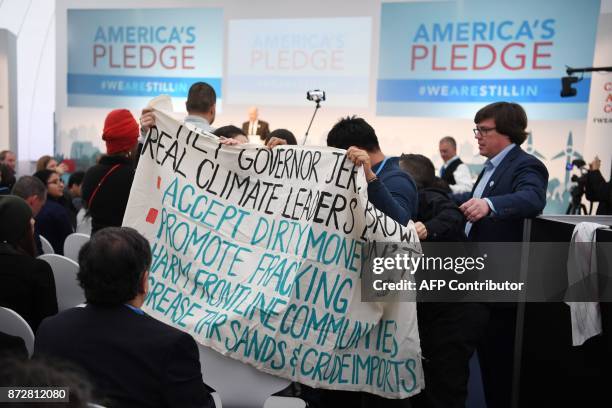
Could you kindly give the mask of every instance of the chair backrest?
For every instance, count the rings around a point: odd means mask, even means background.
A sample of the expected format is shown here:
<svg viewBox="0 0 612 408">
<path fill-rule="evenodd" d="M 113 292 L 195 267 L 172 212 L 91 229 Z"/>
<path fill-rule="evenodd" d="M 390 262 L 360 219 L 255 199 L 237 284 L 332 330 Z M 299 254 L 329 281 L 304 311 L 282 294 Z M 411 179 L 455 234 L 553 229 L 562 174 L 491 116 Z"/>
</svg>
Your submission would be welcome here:
<svg viewBox="0 0 612 408">
<path fill-rule="evenodd" d="M 11 309 L 2 307 L 0 307 L 0 329 L 5 333 L 14 336 L 20 337 L 24 340 L 29 356 L 32 355 L 34 347 L 34 334 L 28 323 L 17 313 Z"/>
<path fill-rule="evenodd" d="M 79 285 L 77 279 L 77 275 L 79 268 L 78 264 L 73 260 L 61 255 L 53 254 L 45 254 L 38 257 L 38 258 L 47 262 L 52 268 L 55 281 L 56 291 L 59 311 L 65 310 L 76 306 L 85 302 L 84 290 Z"/>
<path fill-rule="evenodd" d="M 87 235 L 91 235 L 92 228 L 91 221 L 91 217 L 86 215 L 86 210 L 83 208 L 78 212 L 77 217 L 77 225 L 76 232 L 81 233 L 83 233 Z"/>
<path fill-rule="evenodd" d="M 42 247 L 43 254 L 54 254 L 55 252 L 51 244 L 50 243 L 44 236 L 40 235 L 40 239 Z"/>
<path fill-rule="evenodd" d="M 251 366 L 221 354 L 205 346 L 198 344 L 202 374 L 205 383 L 216 390 L 225 406 L 256 407 L 263 407 L 266 400 L 273 394 L 288 386 L 291 381 L 262 372 Z"/>
<path fill-rule="evenodd" d="M 64 255 L 68 258 L 73 260 L 78 263 L 78 254 L 80 249 L 85 243 L 89 241 L 90 237 L 88 234 L 78 233 L 73 233 L 67 236 L 64 242 Z"/>
</svg>

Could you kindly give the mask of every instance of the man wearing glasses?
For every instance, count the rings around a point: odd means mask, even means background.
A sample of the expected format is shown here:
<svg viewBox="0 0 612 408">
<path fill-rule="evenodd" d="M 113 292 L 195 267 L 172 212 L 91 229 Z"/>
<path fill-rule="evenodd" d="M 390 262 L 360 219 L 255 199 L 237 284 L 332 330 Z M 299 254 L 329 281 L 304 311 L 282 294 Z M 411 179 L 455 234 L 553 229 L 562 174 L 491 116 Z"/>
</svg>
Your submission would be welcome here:
<svg viewBox="0 0 612 408">
<path fill-rule="evenodd" d="M 487 158 L 484 168 L 480 174 L 472 191 L 472 198 L 459 207 L 466 219 L 465 232 L 470 242 L 522 242 L 523 220 L 539 215 L 545 207 L 548 173 L 544 164 L 535 157 L 522 150 L 520 146 L 526 139 L 527 116 L 523 108 L 516 103 L 498 102 L 486 106 L 476 113 L 474 121 L 476 125 L 474 131 L 480 154 Z M 509 407 L 511 403 L 514 341 L 516 313 L 516 303 L 489 303 L 490 320 L 485 328 L 482 344 L 478 350 L 488 408 Z"/>
</svg>

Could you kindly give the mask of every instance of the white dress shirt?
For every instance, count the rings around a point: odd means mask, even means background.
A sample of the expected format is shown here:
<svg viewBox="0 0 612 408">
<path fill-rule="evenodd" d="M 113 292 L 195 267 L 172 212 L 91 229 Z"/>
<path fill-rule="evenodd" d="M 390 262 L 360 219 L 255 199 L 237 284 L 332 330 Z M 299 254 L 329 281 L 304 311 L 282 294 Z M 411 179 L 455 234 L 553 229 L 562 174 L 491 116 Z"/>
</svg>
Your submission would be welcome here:
<svg viewBox="0 0 612 408">
<path fill-rule="evenodd" d="M 465 163 L 461 163 L 456 169 L 453 174 L 456 184 L 452 185 L 449 185 L 453 193 L 457 194 L 458 193 L 471 192 L 473 185 L 473 179 L 470 171 L 468 167 Z M 451 163 L 459 158 L 458 156 L 454 156 L 454 157 L 448 160 L 442 167 L 444 169 L 448 167 Z"/>
</svg>

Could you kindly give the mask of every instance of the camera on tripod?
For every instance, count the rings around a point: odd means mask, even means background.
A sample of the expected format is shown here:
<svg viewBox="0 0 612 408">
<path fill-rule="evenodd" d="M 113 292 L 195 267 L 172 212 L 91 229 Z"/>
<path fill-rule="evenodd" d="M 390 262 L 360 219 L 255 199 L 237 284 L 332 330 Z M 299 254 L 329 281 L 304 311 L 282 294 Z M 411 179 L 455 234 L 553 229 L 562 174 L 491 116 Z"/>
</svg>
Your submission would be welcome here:
<svg viewBox="0 0 612 408">
<path fill-rule="evenodd" d="M 588 213 L 586 207 L 582 202 L 582 198 L 586 191 L 587 175 L 588 171 L 585 167 L 587 162 L 581 159 L 576 159 L 567 165 L 567 170 L 570 171 L 575 167 L 579 170 L 579 174 L 572 174 L 571 179 L 572 185 L 570 189 L 571 201 L 567 209 L 566 214 L 574 214 L 578 215 L 582 214 L 587 215 Z"/>
</svg>

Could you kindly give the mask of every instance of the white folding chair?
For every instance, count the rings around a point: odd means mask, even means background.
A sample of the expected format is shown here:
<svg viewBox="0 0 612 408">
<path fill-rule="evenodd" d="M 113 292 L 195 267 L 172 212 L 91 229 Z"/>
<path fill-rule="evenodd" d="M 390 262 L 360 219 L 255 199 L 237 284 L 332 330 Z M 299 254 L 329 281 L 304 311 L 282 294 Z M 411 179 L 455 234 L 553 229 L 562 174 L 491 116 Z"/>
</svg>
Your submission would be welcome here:
<svg viewBox="0 0 612 408">
<path fill-rule="evenodd" d="M 17 313 L 11 309 L 3 307 L 0 307 L 0 330 L 9 335 L 20 337 L 24 340 L 29 356 L 31 356 L 33 352 L 35 339 L 34 334 L 28 323 Z"/>
<path fill-rule="evenodd" d="M 73 233 L 67 236 L 64 242 L 64 255 L 68 258 L 73 260 L 78 263 L 78 256 L 80 248 L 87 242 L 90 240 L 90 236 L 86 234 L 81 233 Z"/>
<path fill-rule="evenodd" d="M 251 366 L 223 355 L 205 346 L 198 344 L 202 374 L 204 382 L 215 389 L 224 405 L 229 406 L 262 408 L 269 397 L 289 385 L 290 381 L 279 377 L 264 373 Z"/>
<path fill-rule="evenodd" d="M 81 233 L 83 233 L 87 235 L 91 235 L 92 228 L 91 221 L 91 217 L 86 215 L 86 210 L 83 208 L 78 212 L 77 217 L 77 225 L 76 232 Z"/>
<path fill-rule="evenodd" d="M 40 242 L 41 240 L 43 254 L 54 254 L 55 252 L 51 244 L 50 243 L 44 236 L 40 235 Z"/>
<path fill-rule="evenodd" d="M 79 285 L 77 279 L 77 275 L 79 268 L 78 264 L 73 260 L 61 255 L 53 254 L 45 254 L 38 257 L 38 258 L 47 262 L 52 268 L 55 281 L 56 291 L 59 311 L 65 310 L 76 306 L 85 302 L 84 290 Z"/>
</svg>

